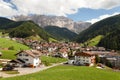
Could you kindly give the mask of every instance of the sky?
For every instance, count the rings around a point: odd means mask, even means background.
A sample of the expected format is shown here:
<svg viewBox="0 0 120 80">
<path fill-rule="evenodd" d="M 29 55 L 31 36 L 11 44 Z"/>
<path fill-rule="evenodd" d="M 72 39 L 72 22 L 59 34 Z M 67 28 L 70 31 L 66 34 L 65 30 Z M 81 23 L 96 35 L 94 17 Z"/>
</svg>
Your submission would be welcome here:
<svg viewBox="0 0 120 80">
<path fill-rule="evenodd" d="M 105 18 L 119 14 L 120 14 L 120 0 L 0 0 L 0 17 L 5 17 L 10 18 L 14 16 L 21 15 L 35 15 L 33 14 L 42 15 L 47 15 L 60 16 L 64 16 L 74 20 L 75 21 L 84 21 L 94 23 Z"/>
</svg>

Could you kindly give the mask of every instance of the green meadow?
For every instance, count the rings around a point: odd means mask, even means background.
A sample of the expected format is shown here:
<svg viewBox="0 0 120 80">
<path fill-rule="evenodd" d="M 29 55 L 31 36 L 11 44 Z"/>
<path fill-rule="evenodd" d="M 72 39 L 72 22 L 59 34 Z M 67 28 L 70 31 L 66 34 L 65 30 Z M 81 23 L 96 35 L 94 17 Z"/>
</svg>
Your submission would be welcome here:
<svg viewBox="0 0 120 80">
<path fill-rule="evenodd" d="M 25 50 L 30 49 L 30 48 L 22 44 L 18 43 L 15 41 L 8 39 L 4 38 L 0 38 L 0 51 L 2 52 L 2 56 L 0 58 L 9 59 L 14 59 L 15 58 L 15 54 L 20 50 Z M 10 50 L 4 50 L 4 48 L 8 48 Z"/>
<path fill-rule="evenodd" d="M 79 66 L 75 66 L 61 65 L 62 66 L 58 66 L 45 70 L 35 73 L 21 76 L 14 77 L 8 78 L 1 78 L 0 80 L 120 80 L 120 72 L 114 72 L 110 70 L 111 71 L 107 70 L 99 69 L 92 67 Z"/>
<path fill-rule="evenodd" d="M 46 64 L 44 65 L 49 66 L 53 64 L 54 63 L 58 63 L 67 61 L 67 59 L 63 58 L 57 58 L 49 56 L 41 56 L 40 58 L 43 64 Z"/>
<path fill-rule="evenodd" d="M 103 35 L 99 35 L 93 38 L 94 39 L 89 40 L 83 44 L 87 44 L 89 46 L 96 46 L 100 41 L 103 37 Z"/>
</svg>

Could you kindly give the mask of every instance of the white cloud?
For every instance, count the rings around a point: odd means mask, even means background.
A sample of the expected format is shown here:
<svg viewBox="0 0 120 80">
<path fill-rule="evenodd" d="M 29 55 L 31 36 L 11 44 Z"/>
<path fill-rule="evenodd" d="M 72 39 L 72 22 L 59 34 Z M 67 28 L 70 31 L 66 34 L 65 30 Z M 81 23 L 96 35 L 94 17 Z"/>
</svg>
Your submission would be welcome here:
<svg viewBox="0 0 120 80">
<path fill-rule="evenodd" d="M 14 15 L 18 13 L 17 12 L 15 9 L 11 8 L 12 5 L 9 3 L 3 2 L 5 1 L 0 0 L 0 16 L 4 16 L 3 17 L 7 16 L 8 17 L 13 16 L 14 13 Z"/>
<path fill-rule="evenodd" d="M 3 0 L 0 0 L 0 12 L 3 12 L 1 13 L 0 14 L 1 17 L 2 15 L 5 16 L 20 15 L 23 14 L 21 15 L 36 14 L 42 14 L 51 15 L 62 16 L 66 16 L 68 14 L 73 14 L 77 12 L 79 8 L 84 8 L 99 9 L 110 9 L 120 5 L 120 0 L 11 0 L 11 1 L 15 6 L 16 4 L 17 10 L 14 9 L 9 6 L 12 6 L 12 4 L 4 2 Z"/>
<path fill-rule="evenodd" d="M 119 14 L 120 14 L 120 12 L 116 12 L 112 14 L 108 14 L 102 15 L 97 18 L 92 19 L 85 22 L 89 22 L 93 24 L 94 23 L 106 18 L 109 17 Z"/>
<path fill-rule="evenodd" d="M 49 15 L 47 14 L 62 16 L 60 15 L 65 16 L 67 14 L 72 14 L 77 12 L 78 7 L 74 7 L 74 6 L 71 2 L 70 0 L 58 0 L 60 1 L 56 0 L 41 0 L 43 1 L 39 0 L 23 0 L 25 1 L 21 0 L 12 0 L 13 3 L 17 6 L 18 10 L 18 12 L 21 14 L 25 14 L 23 15 L 31 13 L 32 14 L 45 14 Z"/>
<path fill-rule="evenodd" d="M 96 9 L 110 9 L 120 5 L 120 0 L 84 0 L 85 5 L 83 7 L 87 8 Z"/>
</svg>

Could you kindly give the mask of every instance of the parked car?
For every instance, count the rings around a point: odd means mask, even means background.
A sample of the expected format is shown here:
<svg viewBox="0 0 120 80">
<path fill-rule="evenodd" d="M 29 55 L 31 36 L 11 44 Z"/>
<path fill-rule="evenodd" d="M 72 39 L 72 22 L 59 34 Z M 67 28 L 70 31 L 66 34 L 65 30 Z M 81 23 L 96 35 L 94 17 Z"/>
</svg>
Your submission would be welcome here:
<svg viewBox="0 0 120 80">
<path fill-rule="evenodd" d="M 11 65 L 8 64 L 1 69 L 4 71 L 9 71 L 14 69 L 15 68 Z"/>
</svg>

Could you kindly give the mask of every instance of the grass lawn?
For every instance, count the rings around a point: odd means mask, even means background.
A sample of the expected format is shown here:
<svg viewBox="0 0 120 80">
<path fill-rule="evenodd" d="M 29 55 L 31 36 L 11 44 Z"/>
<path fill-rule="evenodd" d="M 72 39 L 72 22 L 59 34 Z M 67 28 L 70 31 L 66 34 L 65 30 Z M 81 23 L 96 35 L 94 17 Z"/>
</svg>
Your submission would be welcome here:
<svg viewBox="0 0 120 80">
<path fill-rule="evenodd" d="M 96 46 L 100 41 L 103 37 L 104 36 L 100 35 L 98 36 L 97 36 L 94 38 L 86 42 L 87 44 L 88 42 L 88 46 Z"/>
<path fill-rule="evenodd" d="M 8 36 L 10 34 L 7 33 L 3 35 L 1 31 L 0 34 L 0 36 Z"/>
<path fill-rule="evenodd" d="M 56 39 L 50 38 L 49 37 L 49 41 L 52 42 L 58 42 Z"/>
<path fill-rule="evenodd" d="M 57 66 L 46 70 L 31 74 L 27 75 L 14 77 L 10 78 L 1 78 L 1 80 L 120 80 L 120 72 L 116 72 L 105 70 L 98 69 L 91 67 L 75 66 L 68 66 L 62 65 L 64 66 L 60 65 L 62 66 Z"/>
<path fill-rule="evenodd" d="M 58 63 L 63 62 L 68 60 L 64 58 L 57 58 L 49 56 L 41 56 L 40 58 L 43 64 L 46 64 L 44 65 L 49 66 L 53 63 Z"/>
<path fill-rule="evenodd" d="M 0 58 L 9 59 L 14 59 L 15 57 L 15 55 L 13 54 L 15 54 L 20 50 L 25 50 L 30 49 L 30 48 L 22 44 L 18 43 L 15 41 L 13 41 L 9 39 L 4 38 L 0 38 L 0 48 L 8 48 L 12 46 L 13 48 L 13 50 L 0 50 L 2 52 L 2 56 Z"/>
<path fill-rule="evenodd" d="M 8 48 L 12 46 L 14 47 L 14 50 L 27 49 L 28 49 L 30 48 L 22 44 L 18 43 L 15 41 L 8 39 L 4 38 L 0 38 L 0 47 L 3 48 Z"/>
<path fill-rule="evenodd" d="M 16 58 L 15 54 L 18 52 L 14 50 L 1 50 L 2 54 L 2 56 L 0 58 L 5 59 L 15 59 Z"/>
</svg>

